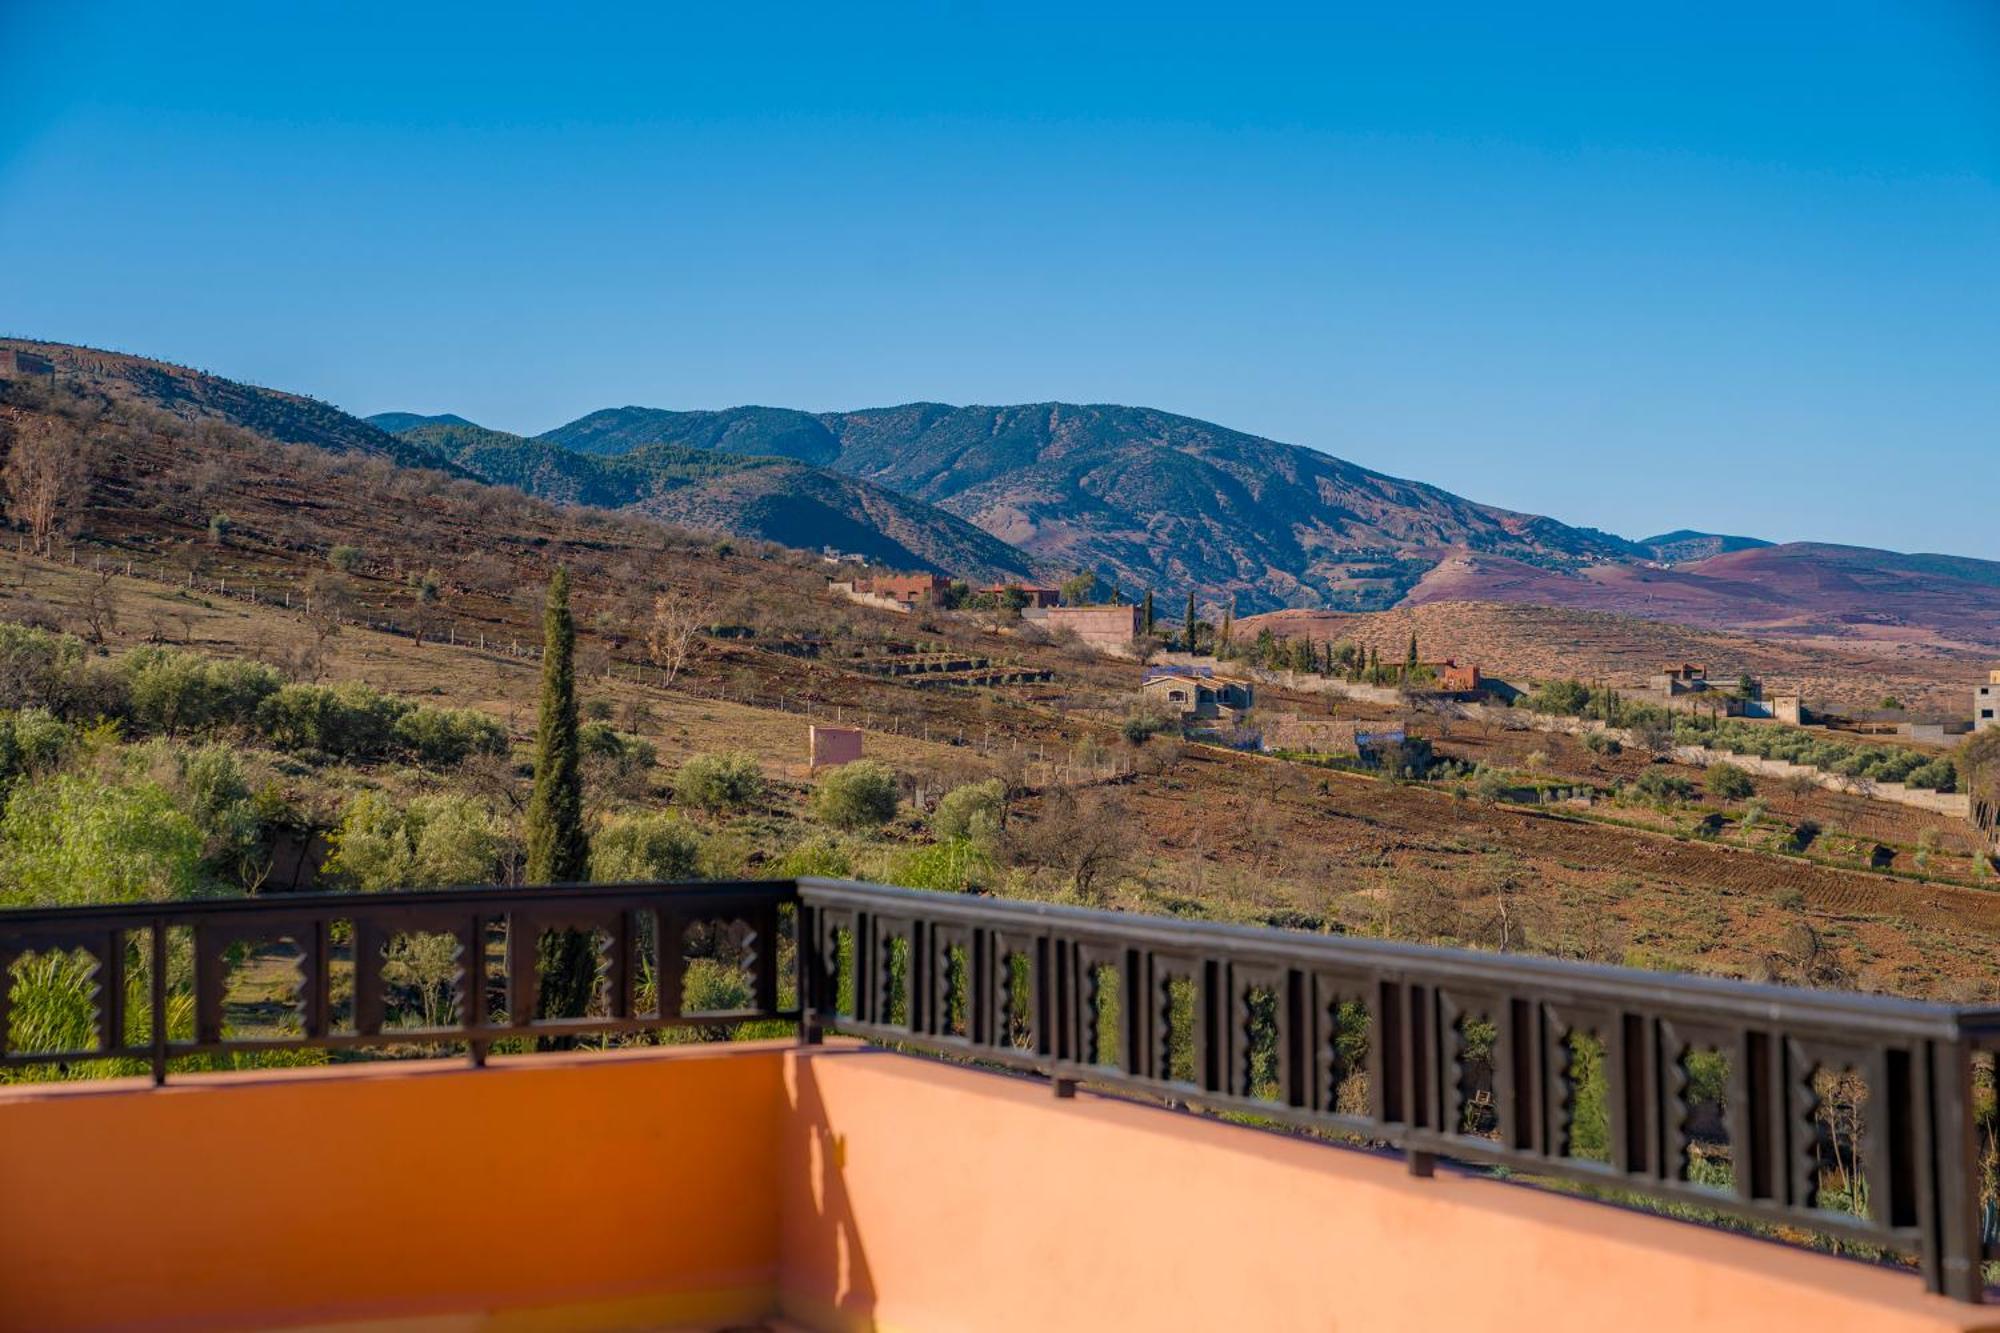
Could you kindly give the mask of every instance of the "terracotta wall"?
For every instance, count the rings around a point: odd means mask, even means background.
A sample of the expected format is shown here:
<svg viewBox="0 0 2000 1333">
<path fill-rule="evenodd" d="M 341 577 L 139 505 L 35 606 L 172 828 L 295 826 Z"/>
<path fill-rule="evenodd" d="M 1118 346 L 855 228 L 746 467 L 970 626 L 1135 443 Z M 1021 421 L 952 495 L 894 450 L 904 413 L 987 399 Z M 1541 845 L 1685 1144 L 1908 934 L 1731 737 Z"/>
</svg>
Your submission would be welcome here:
<svg viewBox="0 0 2000 1333">
<path fill-rule="evenodd" d="M 704 1328 L 753 1323 L 779 1306 L 798 1324 L 832 1330 L 1438 1330 L 1732 1330 L 1895 1333 L 2000 1328 L 1989 1311 L 1922 1295 L 1916 1277 L 1449 1172 L 1418 1182 L 1397 1162 L 1182 1114 L 1083 1095 L 1059 1102 L 1043 1084 L 847 1046 L 807 1053 L 779 1044 L 502 1061 L 487 1069 L 412 1064 L 191 1079 L 163 1090 L 137 1085 L 0 1090 L 0 1328 L 164 1327 L 207 1330 L 438 1316 L 426 1330 Z"/>
<path fill-rule="evenodd" d="M 193 1078 L 156 1090 L 145 1084 L 0 1089 L 0 1329 L 40 1330 L 146 1325 L 208 1330 L 461 1311 L 516 1311 L 511 1328 L 654 1327 L 698 1318 L 741 1319 L 769 1308 L 775 1288 L 779 1197 L 775 1151 L 783 1108 L 781 1043 L 747 1047 L 683 1047 L 661 1055 L 524 1056 L 477 1071 L 442 1061 Z"/>
<path fill-rule="evenodd" d="M 1086 1096 L 1058 1102 L 1045 1086 L 881 1053 L 826 1054 L 787 1066 L 792 1111 L 784 1163 L 783 1281 L 789 1314 L 819 1328 L 909 1330 L 1203 1330 L 1527 1333 L 1734 1330 L 1876 1333 L 2000 1327 L 1993 1313 L 1924 1295 L 1915 1277 L 1446 1171 L 1430 1181 L 1412 1180 L 1400 1162 L 1181 1114 Z"/>
</svg>

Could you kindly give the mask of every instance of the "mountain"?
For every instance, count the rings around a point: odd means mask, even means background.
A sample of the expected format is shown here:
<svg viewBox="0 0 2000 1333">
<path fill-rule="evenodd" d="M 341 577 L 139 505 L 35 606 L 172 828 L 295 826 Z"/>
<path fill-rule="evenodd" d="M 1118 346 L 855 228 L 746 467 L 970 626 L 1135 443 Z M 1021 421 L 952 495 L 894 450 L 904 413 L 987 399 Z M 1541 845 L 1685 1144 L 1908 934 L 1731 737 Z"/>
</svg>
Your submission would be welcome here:
<svg viewBox="0 0 2000 1333">
<path fill-rule="evenodd" d="M 440 466 L 442 461 L 379 427 L 309 397 L 237 382 L 188 368 L 133 355 L 65 344 L 0 338 L 0 363 L 20 364 L 22 354 L 53 367 L 53 383 L 147 406 L 194 424 L 231 425 L 285 443 L 310 445 L 336 452 L 372 454 L 406 466 Z"/>
<path fill-rule="evenodd" d="M 1651 552 L 1655 560 L 1665 563 L 1674 564 L 1703 560 L 1719 555 L 1739 551 L 1771 547 L 1773 543 L 1757 538 L 1716 534 L 1683 529 L 1640 540 L 1637 544 Z"/>
<path fill-rule="evenodd" d="M 424 418 L 390 412 L 373 419 L 417 419 L 399 433 L 402 439 L 450 461 L 472 476 L 560 503 L 637 511 L 687 526 L 812 550 L 827 546 L 899 569 L 944 572 L 981 580 L 1030 579 L 1040 572 L 1026 555 L 951 514 L 865 481 L 820 470 L 789 458 L 739 454 L 672 444 L 649 445 L 611 456 L 594 455 L 477 426 L 460 418 Z"/>
<path fill-rule="evenodd" d="M 1294 604 L 1369 610 L 1398 602 L 1447 549 L 1487 550 L 1565 570 L 1604 560 L 1644 559 L 1649 553 L 1619 537 L 1468 501 L 1436 487 L 1386 476 L 1320 453 L 1151 409 L 1050 403 L 1012 407 L 959 407 L 921 403 L 892 408 L 819 415 L 762 407 L 710 412 L 675 412 L 631 407 L 595 412 L 539 438 L 606 455 L 647 444 L 676 443 L 735 452 L 780 454 L 870 480 L 949 511 L 1055 566 L 1096 570 L 1128 588 L 1194 589 L 1214 599 L 1234 595 L 1247 610 Z"/>
<path fill-rule="evenodd" d="M 1389 477 L 1312 450 L 1145 408 L 1043 404 L 1013 407 L 917 405 L 820 414 L 766 407 L 690 412 L 628 407 L 595 412 L 540 438 L 605 455 L 664 441 L 745 453 L 776 453 L 877 482 L 950 511 L 1057 567 L 1096 569 L 1129 589 L 1190 590 L 1248 613 L 1286 607 L 1364 611 L 1442 601 L 1516 602 L 1616 612 L 1701 626 L 1871 640 L 2000 645 L 2000 564 L 1951 556 L 1917 555 L 1679 530 L 1639 542 L 1474 502 L 1426 484 Z"/>
<path fill-rule="evenodd" d="M 471 427 L 473 423 L 462 417 L 452 414 L 427 415 L 407 412 L 387 412 L 369 415 L 364 420 L 389 434 L 403 434 L 421 426 L 454 426 Z"/>
</svg>

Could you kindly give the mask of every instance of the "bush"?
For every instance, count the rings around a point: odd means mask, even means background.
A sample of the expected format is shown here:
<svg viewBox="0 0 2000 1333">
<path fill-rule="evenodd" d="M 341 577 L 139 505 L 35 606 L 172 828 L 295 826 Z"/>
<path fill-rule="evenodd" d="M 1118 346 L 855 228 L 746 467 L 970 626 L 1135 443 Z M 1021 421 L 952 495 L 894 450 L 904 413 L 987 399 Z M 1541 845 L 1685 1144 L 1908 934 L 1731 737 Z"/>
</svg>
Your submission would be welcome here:
<svg viewBox="0 0 2000 1333">
<path fill-rule="evenodd" d="M 612 816 L 603 821 L 590 840 L 590 874 L 593 881 L 603 883 L 673 881 L 697 878 L 700 869 L 701 841 L 698 834 L 684 820 L 671 814 L 649 812 Z"/>
<path fill-rule="evenodd" d="M 842 879 L 851 878 L 854 873 L 852 856 L 846 847 L 831 839 L 821 837 L 806 841 L 793 848 L 768 866 L 765 873 L 768 877 L 777 879 L 816 878 Z"/>
<path fill-rule="evenodd" d="M 205 886 L 202 874 L 203 834 L 166 788 L 150 780 L 123 785 L 70 773 L 17 787 L 0 818 L 0 905 L 68 906 L 105 902 L 163 901 L 194 896 Z"/>
<path fill-rule="evenodd" d="M 1950 758 L 1939 758 L 1924 764 L 1910 772 L 1905 779 L 1909 786 L 1946 793 L 1955 792 L 1958 774 Z"/>
<path fill-rule="evenodd" d="M 1704 785 L 1710 794 L 1721 800 L 1743 800 L 1755 795 L 1755 786 L 1750 774 L 1740 767 L 1726 763 L 1718 763 L 1709 767 L 1704 778 Z"/>
<path fill-rule="evenodd" d="M 994 871 L 990 852 L 967 840 L 954 838 L 898 854 L 892 859 L 888 872 L 888 882 L 898 886 L 942 892 L 964 892 L 978 887 Z"/>
<path fill-rule="evenodd" d="M 446 795 L 421 795 L 400 806 L 380 792 L 367 792 L 351 801 L 333 837 L 334 850 L 325 868 L 362 891 L 488 883 L 496 878 L 505 841 L 487 809 L 468 798 Z"/>
<path fill-rule="evenodd" d="M 332 547 L 328 553 L 328 564 L 335 570 L 345 573 L 354 571 L 362 563 L 362 553 L 358 548 L 351 545 L 340 544 Z"/>
<path fill-rule="evenodd" d="M 18 777 L 38 775 L 50 771 L 62 762 L 75 742 L 75 729 L 43 708 L 29 708 L 16 713 L 0 715 L 0 783 L 10 782 Z"/>
<path fill-rule="evenodd" d="M 1526 697 L 1525 703 L 1528 708 L 1539 713 L 1563 716 L 1581 716 L 1590 704 L 1590 690 L 1578 680 L 1545 681 Z"/>
<path fill-rule="evenodd" d="M 87 649 L 80 639 L 16 624 L 0 623 L 0 707 L 15 709 L 44 708 L 60 716 L 70 716 L 87 689 L 85 682 Z"/>
<path fill-rule="evenodd" d="M 945 840 L 966 840 L 989 843 L 999 834 L 1005 823 L 1006 784 L 997 778 L 961 786 L 945 794 L 929 820 L 936 837 Z"/>
<path fill-rule="evenodd" d="M 596 721 L 583 724 L 579 732 L 579 749 L 585 759 L 598 761 L 617 776 L 623 777 L 650 769 L 657 760 L 657 749 L 652 743 L 639 737 L 620 733 L 607 723 Z"/>
<path fill-rule="evenodd" d="M 1604 732 L 1591 731 L 1585 733 L 1582 740 L 1586 748 L 1595 754 L 1616 755 L 1622 752 L 1622 743 L 1616 738 Z"/>
<path fill-rule="evenodd" d="M 146 647 L 133 651 L 119 662 L 114 672 L 122 682 L 126 715 L 138 729 L 170 736 L 204 729 L 251 724 L 262 701 L 279 691 L 282 681 L 275 671 L 261 664 L 212 659 L 168 648 Z"/>
<path fill-rule="evenodd" d="M 504 754 L 507 749 L 507 736 L 504 728 L 495 720 L 473 709 L 440 709 L 418 706 L 397 718 L 393 727 L 394 738 L 399 747 L 418 763 L 437 768 L 457 766 L 474 754 Z"/>
<path fill-rule="evenodd" d="M 389 752 L 396 738 L 396 724 L 412 706 L 352 683 L 335 687 L 310 684 L 288 684 L 263 701 L 257 713 L 257 725 L 272 742 L 286 749 L 316 751 L 339 758 L 378 757 Z"/>
<path fill-rule="evenodd" d="M 738 752 L 725 754 L 697 754 L 685 760 L 676 773 L 673 786 L 675 799 L 683 804 L 714 812 L 747 809 L 760 799 L 764 791 L 764 779 L 757 762 L 748 754 Z"/>
<path fill-rule="evenodd" d="M 1669 773 L 1659 768 L 1650 768 L 1637 779 L 1634 785 L 1635 790 L 1648 799 L 1660 804 L 1670 804 L 1692 798 L 1694 794 L 1693 784 L 1686 779 Z"/>
<path fill-rule="evenodd" d="M 820 779 L 812 799 L 812 811 L 815 818 L 834 827 L 851 830 L 879 827 L 895 817 L 900 801 L 895 777 L 886 767 L 873 760 L 862 760 L 832 769 Z"/>
</svg>

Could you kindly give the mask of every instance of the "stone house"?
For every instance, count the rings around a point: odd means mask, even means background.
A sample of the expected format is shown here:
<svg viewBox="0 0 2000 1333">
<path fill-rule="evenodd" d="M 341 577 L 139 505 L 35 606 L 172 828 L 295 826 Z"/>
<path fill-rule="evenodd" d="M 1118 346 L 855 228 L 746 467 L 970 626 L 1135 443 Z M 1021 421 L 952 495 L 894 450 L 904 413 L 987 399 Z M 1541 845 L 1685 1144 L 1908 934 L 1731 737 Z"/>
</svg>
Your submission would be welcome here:
<svg viewBox="0 0 2000 1333">
<path fill-rule="evenodd" d="M 1255 707 L 1254 685 L 1245 680 L 1216 674 L 1210 667 L 1148 667 L 1142 680 L 1141 694 L 1150 702 L 1166 711 L 1178 714 L 1183 721 L 1217 719 L 1227 714 L 1239 715 Z"/>
</svg>

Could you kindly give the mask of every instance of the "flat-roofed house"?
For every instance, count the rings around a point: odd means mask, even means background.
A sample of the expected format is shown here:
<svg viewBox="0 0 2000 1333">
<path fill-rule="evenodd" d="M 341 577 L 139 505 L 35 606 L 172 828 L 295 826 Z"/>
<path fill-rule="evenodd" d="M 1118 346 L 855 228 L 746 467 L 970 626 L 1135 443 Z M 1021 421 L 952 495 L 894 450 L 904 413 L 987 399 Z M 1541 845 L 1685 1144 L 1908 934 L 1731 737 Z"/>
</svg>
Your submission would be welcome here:
<svg viewBox="0 0 2000 1333">
<path fill-rule="evenodd" d="M 1255 707 L 1254 685 L 1246 680 L 1217 674 L 1212 668 L 1183 666 L 1148 667 L 1142 680 L 1141 693 L 1150 703 L 1180 714 L 1184 720 L 1221 718 L 1225 713 L 1240 714 Z"/>
</svg>

